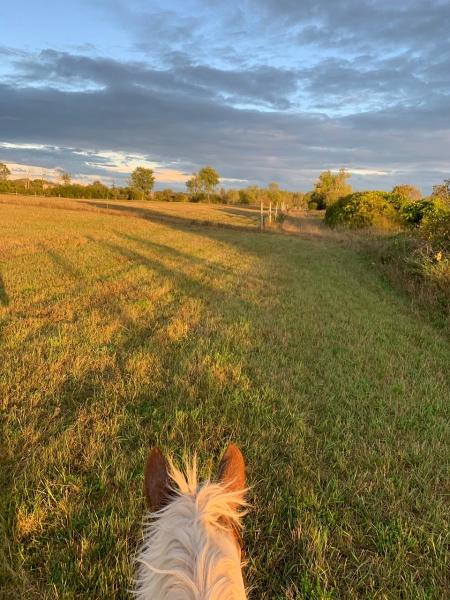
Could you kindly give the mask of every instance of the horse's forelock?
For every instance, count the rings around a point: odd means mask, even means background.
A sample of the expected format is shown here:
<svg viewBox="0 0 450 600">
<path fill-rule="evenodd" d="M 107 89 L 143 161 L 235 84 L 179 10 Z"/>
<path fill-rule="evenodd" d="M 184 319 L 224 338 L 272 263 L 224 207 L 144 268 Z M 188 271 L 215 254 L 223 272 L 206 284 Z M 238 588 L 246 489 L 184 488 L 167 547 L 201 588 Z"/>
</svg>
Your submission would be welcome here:
<svg viewBox="0 0 450 600">
<path fill-rule="evenodd" d="M 243 511 L 245 505 L 244 490 L 231 490 L 222 483 L 207 482 L 198 486 L 197 463 L 195 457 L 190 461 L 186 461 L 184 473 L 169 460 L 169 471 L 173 486 L 173 494 L 169 503 L 157 513 L 152 515 L 145 528 L 143 547 L 137 559 L 139 564 L 136 593 L 140 600 L 176 599 L 211 600 L 222 598 L 241 600 L 247 598 L 242 580 L 240 552 L 237 544 Z"/>
</svg>

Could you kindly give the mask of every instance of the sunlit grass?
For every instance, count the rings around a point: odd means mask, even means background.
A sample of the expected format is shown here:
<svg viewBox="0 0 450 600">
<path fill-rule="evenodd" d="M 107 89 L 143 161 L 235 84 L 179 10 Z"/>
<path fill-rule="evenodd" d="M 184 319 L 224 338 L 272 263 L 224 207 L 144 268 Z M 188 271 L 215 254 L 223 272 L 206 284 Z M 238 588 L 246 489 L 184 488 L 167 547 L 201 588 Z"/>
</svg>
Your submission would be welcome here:
<svg viewBox="0 0 450 600">
<path fill-rule="evenodd" d="M 183 205 L 141 208 L 141 212 L 104 213 L 100 207 L 86 210 L 30 206 L 0 204 L 0 395 L 3 407 L 1 486 L 2 543 L 0 587 L 4 598 L 125 598 L 131 583 L 133 554 L 141 533 L 143 464 L 148 445 L 157 443 L 175 456 L 197 449 L 206 474 L 230 438 L 240 444 L 247 459 L 253 508 L 246 520 L 247 577 L 254 598 L 446 598 L 449 587 L 448 472 L 449 441 L 450 343 L 374 273 L 369 262 L 335 237 L 318 235 L 316 224 L 294 236 L 195 225 Z M 200 221 L 228 223 L 232 214 L 202 205 Z"/>
</svg>

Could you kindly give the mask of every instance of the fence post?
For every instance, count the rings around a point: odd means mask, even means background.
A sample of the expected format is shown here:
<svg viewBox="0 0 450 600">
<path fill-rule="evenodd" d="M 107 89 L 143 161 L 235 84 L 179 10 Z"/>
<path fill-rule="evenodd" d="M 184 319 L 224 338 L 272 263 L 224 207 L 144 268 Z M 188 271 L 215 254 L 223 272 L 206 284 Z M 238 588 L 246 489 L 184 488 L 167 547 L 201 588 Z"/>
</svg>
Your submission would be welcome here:
<svg viewBox="0 0 450 600">
<path fill-rule="evenodd" d="M 263 202 L 261 199 L 260 208 L 260 230 L 263 231 L 264 227 L 264 217 L 263 206 Z"/>
<path fill-rule="evenodd" d="M 272 224 L 272 203 L 270 200 L 269 207 L 269 224 Z"/>
</svg>

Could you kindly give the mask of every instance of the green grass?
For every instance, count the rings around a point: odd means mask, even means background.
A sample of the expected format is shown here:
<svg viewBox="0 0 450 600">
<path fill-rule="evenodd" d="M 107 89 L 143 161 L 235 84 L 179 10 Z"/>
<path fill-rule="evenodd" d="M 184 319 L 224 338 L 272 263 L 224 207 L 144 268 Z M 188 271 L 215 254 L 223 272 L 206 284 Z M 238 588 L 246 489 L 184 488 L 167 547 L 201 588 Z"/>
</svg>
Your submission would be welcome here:
<svg viewBox="0 0 450 600">
<path fill-rule="evenodd" d="M 165 220 L 146 211 L 105 213 L 100 210 L 51 208 L 29 205 L 0 204 L 0 397 L 3 403 L 1 449 L 0 514 L 3 518 L 0 563 L 0 597 L 7 599 L 97 599 L 128 598 L 132 574 L 132 557 L 141 535 L 143 466 L 148 446 L 155 443 L 179 458 L 185 450 L 198 452 L 206 475 L 230 439 L 240 445 L 247 459 L 252 508 L 245 521 L 246 575 L 254 599 L 311 598 L 435 599 L 449 597 L 449 449 L 450 345 L 447 337 L 412 309 L 409 301 L 383 281 L 366 258 L 333 235 L 304 234 L 269 234 L 192 224 L 183 204 Z M 229 219 L 218 207 L 202 207 L 211 223 Z"/>
</svg>

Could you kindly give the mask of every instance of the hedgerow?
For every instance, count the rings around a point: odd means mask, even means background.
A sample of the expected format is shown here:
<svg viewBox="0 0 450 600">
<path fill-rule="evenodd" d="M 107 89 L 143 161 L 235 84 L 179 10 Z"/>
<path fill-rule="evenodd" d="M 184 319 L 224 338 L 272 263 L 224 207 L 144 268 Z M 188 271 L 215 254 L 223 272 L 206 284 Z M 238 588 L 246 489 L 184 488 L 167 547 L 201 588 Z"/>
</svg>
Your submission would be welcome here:
<svg viewBox="0 0 450 600">
<path fill-rule="evenodd" d="M 325 223 L 333 227 L 339 225 L 346 226 L 352 228 L 360 228 L 369 227 L 374 225 L 385 226 L 391 221 L 395 221 L 397 217 L 397 208 L 401 203 L 401 198 L 396 194 L 380 191 L 367 191 L 365 192 L 355 192 L 344 197 L 338 200 L 327 208 L 325 215 Z"/>
</svg>

